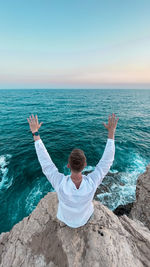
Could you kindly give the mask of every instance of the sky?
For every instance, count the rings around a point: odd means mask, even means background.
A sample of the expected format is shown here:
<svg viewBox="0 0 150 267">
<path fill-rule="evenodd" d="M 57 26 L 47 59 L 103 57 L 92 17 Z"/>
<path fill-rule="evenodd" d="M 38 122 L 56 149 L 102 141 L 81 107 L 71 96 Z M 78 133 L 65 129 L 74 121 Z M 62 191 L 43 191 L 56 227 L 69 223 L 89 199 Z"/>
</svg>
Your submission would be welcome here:
<svg viewBox="0 0 150 267">
<path fill-rule="evenodd" d="M 123 89 L 125 88 L 150 89 L 150 0 L 88 0 L 27 0 L 23 1 L 17 0 L 0 0 L 0 89 L 18 88 L 67 88 L 88 88 L 118 88 Z"/>
</svg>

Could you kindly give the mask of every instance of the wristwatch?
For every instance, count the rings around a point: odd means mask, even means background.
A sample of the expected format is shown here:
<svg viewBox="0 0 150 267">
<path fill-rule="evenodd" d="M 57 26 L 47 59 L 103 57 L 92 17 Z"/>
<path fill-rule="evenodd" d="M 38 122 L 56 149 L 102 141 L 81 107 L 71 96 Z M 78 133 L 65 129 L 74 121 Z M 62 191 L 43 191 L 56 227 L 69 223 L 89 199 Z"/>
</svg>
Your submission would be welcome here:
<svg viewBox="0 0 150 267">
<path fill-rule="evenodd" d="M 39 135 L 39 132 L 37 131 L 31 134 L 34 136 L 34 135 L 37 136 Z"/>
</svg>

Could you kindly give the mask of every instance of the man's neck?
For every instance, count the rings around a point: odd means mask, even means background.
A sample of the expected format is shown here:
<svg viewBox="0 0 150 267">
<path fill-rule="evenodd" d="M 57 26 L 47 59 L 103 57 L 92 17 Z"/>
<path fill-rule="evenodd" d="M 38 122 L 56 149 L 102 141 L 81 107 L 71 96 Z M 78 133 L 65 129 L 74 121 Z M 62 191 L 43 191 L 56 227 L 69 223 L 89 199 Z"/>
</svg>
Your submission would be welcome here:
<svg viewBox="0 0 150 267">
<path fill-rule="evenodd" d="M 71 172 L 71 178 L 73 182 L 77 184 L 81 182 L 82 180 L 82 173 L 75 173 Z"/>
</svg>

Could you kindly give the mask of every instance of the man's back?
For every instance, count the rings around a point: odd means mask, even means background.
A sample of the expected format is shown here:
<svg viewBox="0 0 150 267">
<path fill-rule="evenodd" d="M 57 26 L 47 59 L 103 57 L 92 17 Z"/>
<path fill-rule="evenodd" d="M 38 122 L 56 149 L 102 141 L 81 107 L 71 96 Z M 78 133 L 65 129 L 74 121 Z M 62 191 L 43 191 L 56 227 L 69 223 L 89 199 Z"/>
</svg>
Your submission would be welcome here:
<svg viewBox="0 0 150 267">
<path fill-rule="evenodd" d="M 59 203 L 58 205 L 57 218 L 62 221 L 69 226 L 74 228 L 79 227 L 85 224 L 94 211 L 93 203 L 92 202 L 94 195 L 96 188 L 95 190 L 95 185 L 91 179 L 84 175 L 82 175 L 82 181 L 78 190 L 75 185 L 72 181 L 70 177 L 70 175 L 66 176 L 65 175 L 62 182 L 60 185 L 58 192 L 57 192 Z"/>
<path fill-rule="evenodd" d="M 69 175 L 66 176 L 62 173 L 60 173 L 55 165 L 52 161 L 41 139 L 40 139 L 35 142 L 35 147 L 39 162 L 40 162 L 43 172 L 52 185 L 56 191 L 58 196 L 59 203 L 58 205 L 57 218 L 62 221 L 69 226 L 73 228 L 79 227 L 85 224 L 88 220 L 94 211 L 94 209 L 92 201 L 96 190 L 99 185 L 102 181 L 104 177 L 107 173 L 114 160 L 115 148 L 114 139 L 107 139 L 105 150 L 101 159 L 96 166 L 94 171 L 90 173 L 86 176 L 87 175 L 82 175 L 82 180 L 78 190 L 76 186 Z"/>
</svg>

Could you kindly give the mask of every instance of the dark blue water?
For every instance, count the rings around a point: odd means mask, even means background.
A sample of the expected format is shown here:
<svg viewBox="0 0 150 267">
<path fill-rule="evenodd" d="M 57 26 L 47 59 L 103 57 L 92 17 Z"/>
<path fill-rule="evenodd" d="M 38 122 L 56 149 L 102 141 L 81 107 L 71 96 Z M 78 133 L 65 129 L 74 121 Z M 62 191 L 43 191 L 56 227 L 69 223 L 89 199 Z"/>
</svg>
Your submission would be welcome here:
<svg viewBox="0 0 150 267">
<path fill-rule="evenodd" d="M 42 173 L 40 165 L 37 159 L 32 136 L 27 119 L 32 113 L 38 115 L 39 122 L 44 121 L 40 129 L 40 135 L 52 159 L 57 166 L 60 172 L 70 173 L 66 166 L 69 154 L 74 147 L 78 147 L 85 151 L 88 166 L 84 170 L 93 170 L 102 155 L 107 139 L 107 131 L 101 122 L 107 122 L 108 115 L 114 112 L 119 118 L 116 134 L 116 150 L 115 159 L 109 175 L 105 177 L 101 186 L 101 193 L 98 198 L 104 205 L 108 206 L 111 210 L 115 209 L 118 205 L 132 202 L 135 198 L 136 181 L 139 174 L 143 172 L 150 159 L 150 90 L 86 90 L 39 90 L 36 89 L 32 90 L 0 90 L 0 179 L 0 233 L 8 231 L 18 222 L 24 217 L 30 214 L 37 205 L 40 199 L 49 191 L 55 191 L 47 179 Z"/>
</svg>

